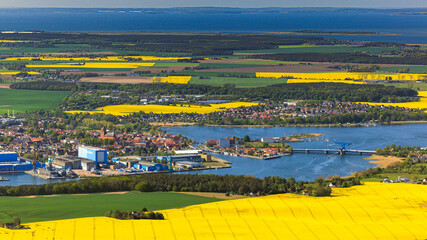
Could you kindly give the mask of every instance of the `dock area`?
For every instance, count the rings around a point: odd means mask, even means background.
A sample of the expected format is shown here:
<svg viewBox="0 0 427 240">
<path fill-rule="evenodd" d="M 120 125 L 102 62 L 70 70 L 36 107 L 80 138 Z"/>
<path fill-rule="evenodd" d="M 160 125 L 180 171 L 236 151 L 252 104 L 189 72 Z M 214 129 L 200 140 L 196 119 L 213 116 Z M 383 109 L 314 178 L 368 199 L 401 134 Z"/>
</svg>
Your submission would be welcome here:
<svg viewBox="0 0 427 240">
<path fill-rule="evenodd" d="M 42 178 L 47 180 L 56 179 L 69 179 L 73 177 L 64 176 L 63 178 L 63 176 L 59 177 L 46 175 L 42 174 L 37 174 L 39 173 L 32 171 L 34 170 L 29 170 L 31 171 L 25 171 L 25 173 L 30 175 Z"/>
</svg>

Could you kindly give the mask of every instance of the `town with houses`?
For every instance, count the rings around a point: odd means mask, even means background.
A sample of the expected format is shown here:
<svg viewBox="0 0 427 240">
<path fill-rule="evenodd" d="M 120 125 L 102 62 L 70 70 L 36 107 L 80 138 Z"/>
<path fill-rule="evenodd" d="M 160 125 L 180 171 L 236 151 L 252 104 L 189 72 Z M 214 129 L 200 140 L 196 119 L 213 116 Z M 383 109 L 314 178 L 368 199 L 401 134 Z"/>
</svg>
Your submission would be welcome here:
<svg viewBox="0 0 427 240">
<path fill-rule="evenodd" d="M 0 172 L 8 173 L 15 172 L 24 172 L 47 179 L 60 178 L 90 177 L 137 174 L 155 172 L 181 171 L 207 169 L 221 167 L 229 167 L 229 162 L 204 154 L 199 150 L 190 148 L 191 140 L 161 131 L 143 133 L 133 132 L 122 132 L 108 131 L 103 127 L 99 130 L 88 130 L 83 133 L 73 129 L 69 130 L 48 127 L 52 120 L 41 120 L 33 127 L 24 119 L 18 119 L 13 117 L 1 118 L 0 139 Z"/>
</svg>

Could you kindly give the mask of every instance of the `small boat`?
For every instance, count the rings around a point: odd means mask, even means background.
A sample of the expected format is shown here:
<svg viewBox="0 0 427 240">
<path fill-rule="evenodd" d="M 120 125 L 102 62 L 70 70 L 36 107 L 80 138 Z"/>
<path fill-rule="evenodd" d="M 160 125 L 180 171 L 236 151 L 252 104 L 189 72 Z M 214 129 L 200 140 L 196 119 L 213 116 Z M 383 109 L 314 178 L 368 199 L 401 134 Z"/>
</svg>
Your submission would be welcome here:
<svg viewBox="0 0 427 240">
<path fill-rule="evenodd" d="M 11 180 L 5 177 L 0 176 L 0 181 L 9 181 Z"/>
</svg>

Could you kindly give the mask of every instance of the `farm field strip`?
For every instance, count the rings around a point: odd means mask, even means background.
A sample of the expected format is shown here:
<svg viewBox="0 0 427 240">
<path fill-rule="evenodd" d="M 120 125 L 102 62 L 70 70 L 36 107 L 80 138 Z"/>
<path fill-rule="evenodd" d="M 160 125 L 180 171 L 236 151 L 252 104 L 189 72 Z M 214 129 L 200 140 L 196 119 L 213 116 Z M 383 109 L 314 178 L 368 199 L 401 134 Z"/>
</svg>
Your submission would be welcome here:
<svg viewBox="0 0 427 240">
<path fill-rule="evenodd" d="M 188 84 L 192 77 L 190 76 L 170 76 L 166 77 L 153 77 L 152 83 L 167 83 L 184 84 Z"/>
<path fill-rule="evenodd" d="M 20 112 L 32 111 L 37 110 L 43 109 L 43 110 L 56 108 L 59 102 L 69 94 L 69 92 L 63 91 L 52 91 L 42 90 L 38 91 L 30 90 L 12 89 L 0 88 L 0 114 L 4 114 L 15 111 L 15 113 Z"/>
<path fill-rule="evenodd" d="M 10 57 L 2 59 L 0 61 L 114 61 L 125 62 L 130 60 L 147 61 L 165 61 L 185 59 L 190 59 L 190 57 L 167 57 L 145 56 L 118 56 L 96 57 L 57 57 L 43 56 L 38 57 Z"/>
<path fill-rule="evenodd" d="M 320 80 L 302 79 L 289 79 L 286 81 L 288 84 L 297 83 L 318 83 L 327 82 L 338 83 L 355 84 L 366 84 L 368 83 L 359 81 L 345 80 Z"/>
<path fill-rule="evenodd" d="M 256 75 L 257 77 L 266 78 L 284 78 L 314 80 L 362 80 L 367 79 L 390 80 L 415 81 L 419 80 L 423 80 L 427 79 L 427 74 L 406 74 L 402 73 L 388 74 L 384 74 L 361 72 L 336 72 L 314 73 L 287 73 L 265 72 L 257 72 Z"/>
<path fill-rule="evenodd" d="M 262 78 L 243 78 L 221 77 L 209 77 L 209 79 L 202 79 L 195 77 L 193 77 L 190 81 L 189 83 L 192 84 L 209 85 L 218 86 L 222 86 L 225 84 L 229 84 L 236 85 L 236 87 L 258 87 L 271 85 L 278 84 L 282 84 L 286 83 L 286 79 L 282 79 Z"/>
<path fill-rule="evenodd" d="M 128 239 L 262 239 L 425 239 L 427 235 L 426 208 L 421 206 L 427 206 L 427 186 L 414 184 L 397 183 L 393 184 L 375 183 L 365 183 L 365 185 L 348 188 L 334 188 L 333 197 L 313 197 L 291 194 L 283 194 L 217 202 L 161 211 L 167 220 L 118 220 L 104 217 L 82 218 L 44 222 L 40 222 L 27 224 L 31 229 L 19 231 L 0 229 L 0 238 L 9 240 L 28 239 L 66 239 L 75 240 L 84 238 L 91 240 L 105 239 L 108 235 L 117 240 Z"/>
<path fill-rule="evenodd" d="M 130 211 L 135 210 L 139 210 L 144 207 L 154 211 L 188 206 L 190 205 L 222 201 L 222 199 L 191 195 L 182 193 L 170 192 L 153 192 L 143 193 L 135 191 L 131 191 L 126 193 L 120 194 L 90 193 L 83 195 L 64 194 L 41 196 L 34 196 L 30 198 L 0 196 L 0 204 L 2 207 L 0 214 L 0 221 L 5 222 L 9 221 L 11 216 L 19 216 L 23 222 L 36 222 L 76 218 L 102 216 L 108 211 L 117 209 Z M 77 207 L 84 205 L 91 205 L 90 209 L 84 209 Z M 98 204 L 93 205 L 94 201 Z"/>
<path fill-rule="evenodd" d="M 38 41 L 22 40 L 0 40 L 0 43 L 27 43 L 34 42 L 38 42 Z"/>
<path fill-rule="evenodd" d="M 0 71 L 0 75 L 14 75 L 18 74 L 23 72 L 17 71 Z M 39 75 L 42 73 L 31 71 L 25 73 L 28 73 L 26 74 L 33 75 Z"/>
<path fill-rule="evenodd" d="M 421 97 L 419 102 L 410 102 L 390 103 L 384 103 L 364 102 L 358 102 L 356 103 L 366 104 L 374 106 L 382 106 L 380 105 L 387 106 L 402 107 L 407 108 L 411 108 L 418 109 L 422 110 L 423 108 L 427 113 L 427 91 L 419 91 L 417 95 Z"/>
<path fill-rule="evenodd" d="M 202 114 L 220 111 L 224 111 L 231 108 L 246 107 L 258 105 L 258 103 L 244 102 L 229 102 L 231 103 L 211 104 L 208 106 L 191 105 L 183 104 L 184 105 L 177 104 L 176 106 L 168 105 L 118 105 L 113 105 L 101 107 L 93 111 L 81 111 L 77 110 L 73 111 L 67 111 L 67 113 L 73 113 L 71 114 L 80 113 L 100 113 L 116 115 L 127 115 L 138 112 L 142 111 L 148 113 L 152 112 L 156 114 L 189 113 L 198 113 Z"/>
<path fill-rule="evenodd" d="M 104 63 L 96 62 L 87 62 L 83 63 L 55 64 L 30 64 L 25 66 L 28 68 L 129 68 L 134 69 L 140 67 L 149 67 L 154 66 L 155 63 L 142 63 L 124 62 L 126 63 L 118 62 L 102 62 Z"/>
</svg>

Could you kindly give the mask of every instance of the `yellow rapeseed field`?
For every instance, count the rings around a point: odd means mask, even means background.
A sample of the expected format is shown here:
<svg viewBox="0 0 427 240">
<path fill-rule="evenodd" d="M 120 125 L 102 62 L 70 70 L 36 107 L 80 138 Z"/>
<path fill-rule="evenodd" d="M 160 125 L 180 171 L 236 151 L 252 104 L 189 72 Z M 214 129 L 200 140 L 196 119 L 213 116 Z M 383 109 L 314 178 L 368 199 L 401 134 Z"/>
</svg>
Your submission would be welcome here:
<svg viewBox="0 0 427 240">
<path fill-rule="evenodd" d="M 119 220 L 103 217 L 84 218 L 34 223 L 27 224 L 31 229 L 21 230 L 12 230 L 0 229 L 0 240 L 40 240 L 45 239 L 54 240 L 126 240 L 149 239 L 167 240 L 176 239 L 240 239 L 244 240 L 253 239 L 323 239 L 327 240 L 338 239 L 386 239 L 427 239 L 427 186 L 414 184 L 396 183 L 389 184 L 381 183 L 367 183 L 364 185 L 341 189 L 333 189 L 334 197 L 311 197 L 292 194 L 283 194 L 233 200 L 190 206 L 178 209 L 173 209 L 161 211 L 167 220 Z"/>
<path fill-rule="evenodd" d="M 54 64 L 34 64 L 26 65 L 27 68 L 128 68 L 132 69 L 140 67 L 149 67 L 154 66 L 155 63 L 143 63 L 123 62 L 89 62 L 85 63 L 72 63 L 66 64 L 68 63 Z"/>
<path fill-rule="evenodd" d="M 36 42 L 38 41 L 23 40 L 0 40 L 0 43 L 25 43 L 32 42 Z"/>
<path fill-rule="evenodd" d="M 289 79 L 288 78 L 287 83 L 291 84 L 292 83 L 312 83 L 329 82 L 338 83 L 355 84 L 368 84 L 365 82 L 360 81 L 344 80 L 320 80 L 302 79 Z"/>
<path fill-rule="evenodd" d="M 426 109 L 427 109 L 427 91 L 419 91 L 417 95 L 421 97 L 419 102 L 411 102 L 391 103 L 382 103 L 362 102 L 357 102 L 359 103 L 366 104 L 374 106 L 377 105 L 382 106 L 380 105 L 387 106 L 391 106 L 408 108 L 421 109 L 419 110 Z"/>
<path fill-rule="evenodd" d="M 0 75 L 15 75 L 20 73 L 22 72 L 17 71 L 3 72 L 0 71 Z M 29 73 L 27 74 L 34 75 L 39 75 L 42 73 L 36 72 L 31 71 L 26 73 Z"/>
<path fill-rule="evenodd" d="M 391 80 L 401 80 L 405 81 L 416 80 L 422 80 L 427 79 L 427 74 L 409 74 L 405 73 L 385 74 L 368 73 L 358 72 L 334 72 L 312 73 L 284 73 L 262 72 L 257 72 L 256 76 L 260 78 L 286 78 L 288 77 L 297 79 L 314 80 L 362 80 L 366 79 Z"/>
<path fill-rule="evenodd" d="M 152 83 L 167 83 L 184 84 L 189 84 L 187 83 L 191 80 L 191 76 L 170 76 L 166 77 L 153 77 Z"/>
<path fill-rule="evenodd" d="M 151 61 L 167 61 L 183 59 L 190 59 L 190 57 L 167 57 L 145 56 L 117 56 L 95 57 L 68 57 L 70 58 L 62 57 L 41 56 L 39 57 L 10 57 L 2 59 L 0 61 L 29 61 L 33 60 L 50 61 L 126 61 L 130 60 Z"/>
<path fill-rule="evenodd" d="M 260 103 L 242 102 L 229 102 L 231 103 L 211 104 L 207 106 L 189 105 L 185 104 L 182 107 L 179 103 L 175 106 L 169 105 L 113 105 L 97 108 L 95 111 L 67 111 L 67 113 L 100 113 L 116 115 L 128 115 L 133 113 L 142 111 L 148 113 L 152 112 L 157 114 L 164 113 L 162 114 L 181 113 L 198 113 L 202 114 L 220 111 L 224 111 L 231 108 L 246 107 L 257 105 Z"/>
</svg>

